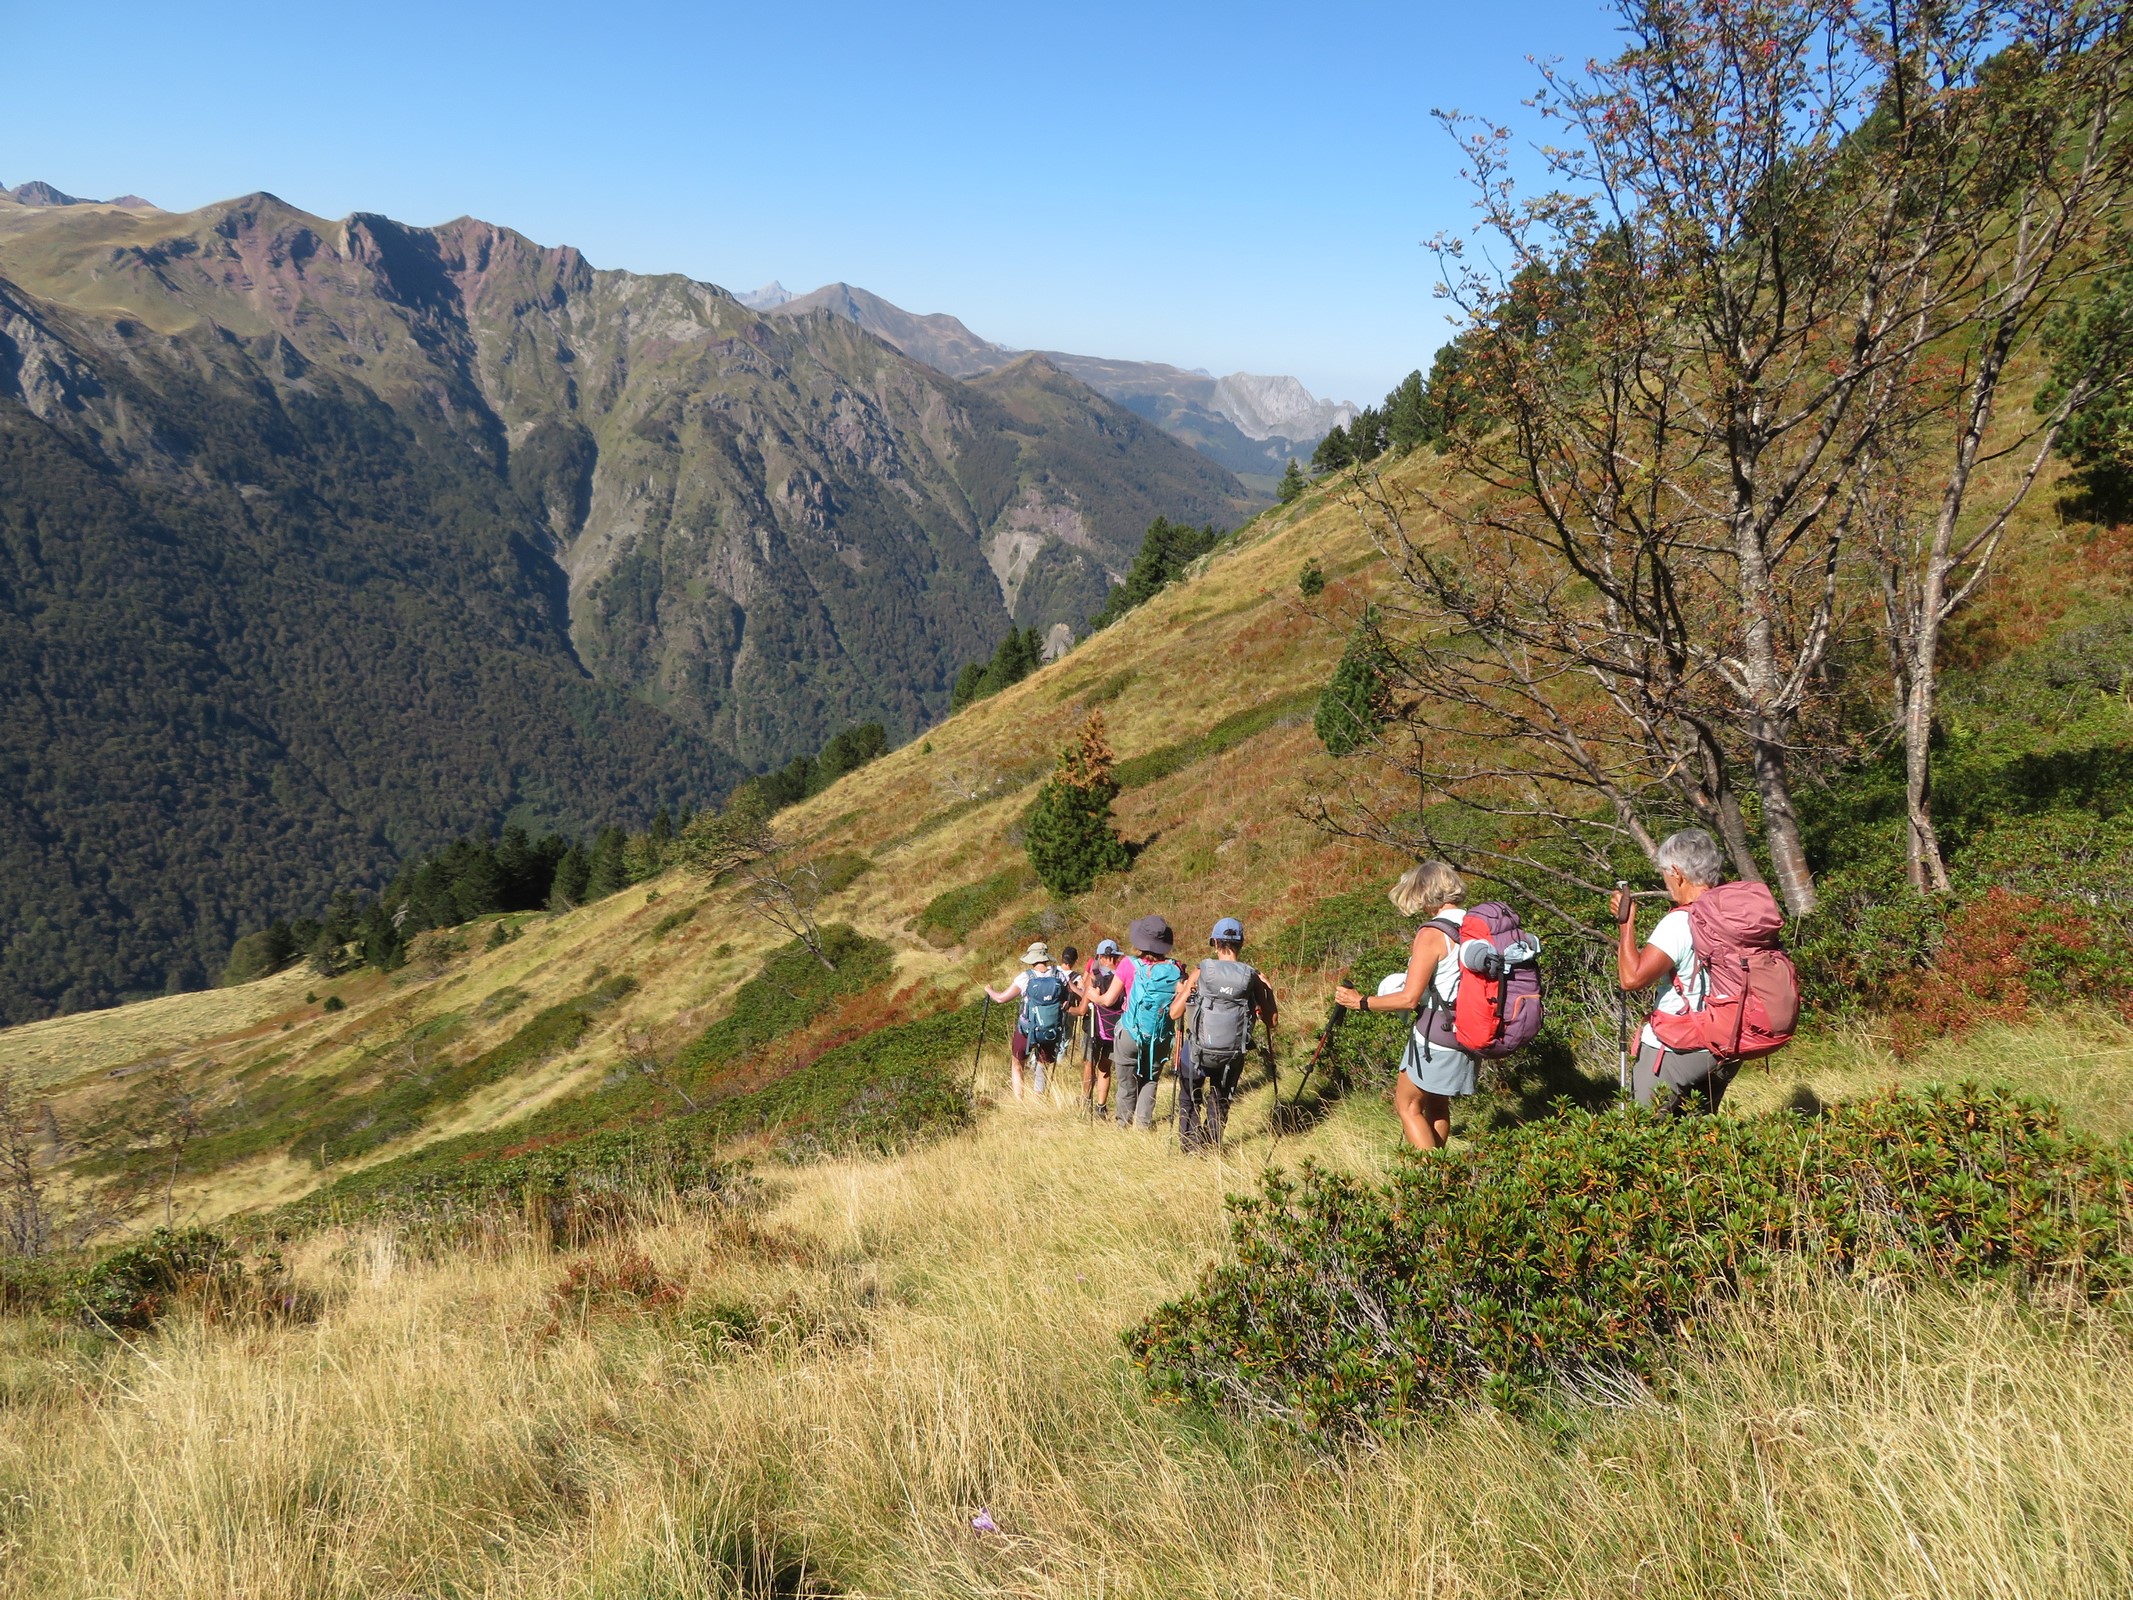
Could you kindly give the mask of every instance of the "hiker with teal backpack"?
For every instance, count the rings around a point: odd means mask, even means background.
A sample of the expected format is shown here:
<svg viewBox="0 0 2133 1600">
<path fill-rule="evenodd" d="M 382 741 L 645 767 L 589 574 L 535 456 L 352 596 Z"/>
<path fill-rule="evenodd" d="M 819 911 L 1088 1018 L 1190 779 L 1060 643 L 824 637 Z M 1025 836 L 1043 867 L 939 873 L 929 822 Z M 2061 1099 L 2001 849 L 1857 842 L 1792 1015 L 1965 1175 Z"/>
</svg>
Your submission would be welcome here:
<svg viewBox="0 0 2133 1600">
<path fill-rule="evenodd" d="M 1170 956 L 1175 938 L 1165 919 L 1153 914 L 1137 919 L 1130 927 L 1128 942 L 1136 954 L 1118 962 L 1110 987 L 1095 1000 L 1100 1008 L 1121 1007 L 1115 1035 L 1112 1072 L 1116 1085 L 1116 1121 L 1120 1127 L 1152 1128 L 1158 1086 L 1177 1034 L 1170 1007 L 1183 973 Z"/>
<path fill-rule="evenodd" d="M 1254 1021 L 1264 1021 L 1269 1048 L 1278 1022 L 1278 1002 L 1264 975 L 1241 959 L 1244 931 L 1240 920 L 1226 916 L 1215 923 L 1209 941 L 1214 953 L 1180 984 L 1170 1006 L 1171 1021 L 1184 1024 L 1177 1074 L 1178 1120 L 1181 1149 L 1188 1152 L 1221 1146 L 1229 1108 L 1251 1048 Z"/>
<path fill-rule="evenodd" d="M 1010 1044 L 1012 1094 L 1016 1100 L 1022 1099 L 1025 1062 L 1034 1054 L 1034 1092 L 1041 1096 L 1046 1090 L 1046 1068 L 1057 1060 L 1059 1049 L 1066 1036 L 1068 1006 L 1071 996 L 1064 978 L 1051 961 L 1048 945 L 1040 940 L 1030 945 L 1023 956 L 1023 969 L 1004 991 L 994 991 L 987 985 L 984 992 L 991 1001 L 1002 1004 L 1019 998 L 1021 1007 Z"/>
</svg>

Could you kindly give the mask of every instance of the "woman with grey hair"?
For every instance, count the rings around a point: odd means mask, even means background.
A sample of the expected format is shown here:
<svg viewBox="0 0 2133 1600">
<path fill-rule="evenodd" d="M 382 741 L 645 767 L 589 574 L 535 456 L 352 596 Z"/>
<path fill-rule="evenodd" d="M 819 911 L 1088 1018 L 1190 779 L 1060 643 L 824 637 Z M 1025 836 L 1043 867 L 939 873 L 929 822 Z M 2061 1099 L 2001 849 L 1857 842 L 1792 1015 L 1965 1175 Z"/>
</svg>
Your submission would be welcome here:
<svg viewBox="0 0 2133 1600">
<path fill-rule="evenodd" d="M 1439 1150 L 1449 1141 L 1450 1097 L 1476 1092 L 1477 1058 L 1459 1048 L 1452 1034 L 1451 1015 L 1460 976 L 1457 930 L 1464 916 L 1465 879 L 1453 866 L 1441 861 L 1426 861 L 1409 870 L 1394 885 L 1388 896 L 1403 916 L 1429 915 L 1414 937 L 1407 970 L 1399 987 L 1367 996 L 1348 986 L 1336 989 L 1335 1004 L 1359 1011 L 1416 1011 L 1415 1020 L 1395 1084 L 1394 1105 L 1407 1139 L 1417 1150 Z"/>
<path fill-rule="evenodd" d="M 1634 992 L 1668 980 L 1653 1015 L 1688 1013 L 1703 1008 L 1707 979 L 1697 958 L 1687 906 L 1724 881 L 1725 859 L 1716 841 L 1704 830 L 1691 828 L 1671 834 L 1659 847 L 1656 858 L 1673 908 L 1664 914 L 1641 950 L 1637 947 L 1633 899 L 1625 890 L 1614 893 L 1613 910 L 1619 926 L 1618 979 L 1624 992 Z M 1708 1050 L 1677 1051 L 1663 1045 L 1650 1021 L 1641 1032 L 1631 1081 L 1636 1100 L 1666 1116 L 1716 1111 L 1733 1074 Z"/>
</svg>

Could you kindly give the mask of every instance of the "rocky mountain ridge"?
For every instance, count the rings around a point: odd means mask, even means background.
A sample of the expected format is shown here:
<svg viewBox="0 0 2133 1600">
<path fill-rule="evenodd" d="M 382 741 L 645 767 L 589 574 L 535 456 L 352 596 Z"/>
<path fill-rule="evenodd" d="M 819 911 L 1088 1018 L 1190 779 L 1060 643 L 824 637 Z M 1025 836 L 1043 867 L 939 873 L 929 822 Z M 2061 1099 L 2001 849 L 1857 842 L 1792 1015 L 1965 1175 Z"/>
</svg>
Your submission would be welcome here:
<svg viewBox="0 0 2133 1600">
<path fill-rule="evenodd" d="M 1279 474 L 1292 456 L 1307 459 L 1319 438 L 1356 415 L 1353 404 L 1318 400 L 1295 377 L 1235 373 L 1221 377 L 1156 362 L 1118 360 L 1047 350 L 1040 353 L 1057 368 L 1174 435 L 1230 471 L 1252 475 Z M 744 299 L 778 316 L 798 316 L 822 310 L 860 325 L 909 356 L 952 376 L 971 377 L 1000 368 L 1022 353 L 981 337 L 951 314 L 913 314 L 866 290 L 839 281 L 795 297 L 774 282 Z"/>
</svg>

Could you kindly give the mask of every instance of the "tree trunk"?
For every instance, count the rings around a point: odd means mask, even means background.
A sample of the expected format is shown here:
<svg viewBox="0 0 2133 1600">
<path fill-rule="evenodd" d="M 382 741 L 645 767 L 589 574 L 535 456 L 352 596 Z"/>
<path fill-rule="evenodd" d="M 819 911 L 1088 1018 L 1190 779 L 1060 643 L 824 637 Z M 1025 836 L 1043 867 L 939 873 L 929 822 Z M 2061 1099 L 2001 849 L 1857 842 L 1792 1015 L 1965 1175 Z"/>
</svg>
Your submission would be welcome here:
<svg viewBox="0 0 2133 1600">
<path fill-rule="evenodd" d="M 1907 669 L 1903 726 L 1905 750 L 1907 875 L 1912 886 L 1921 893 L 1943 893 L 1951 887 L 1932 814 L 1930 748 L 1936 688 L 1935 676 L 1932 671 L 1919 672 L 1914 664 Z"/>
<path fill-rule="evenodd" d="M 1781 897 L 1790 916 L 1797 918 L 1813 913 L 1819 900 L 1801 837 L 1799 823 L 1790 791 L 1788 760 L 1781 730 L 1763 721 L 1752 730 L 1755 779 L 1763 808 L 1765 843 Z"/>
</svg>

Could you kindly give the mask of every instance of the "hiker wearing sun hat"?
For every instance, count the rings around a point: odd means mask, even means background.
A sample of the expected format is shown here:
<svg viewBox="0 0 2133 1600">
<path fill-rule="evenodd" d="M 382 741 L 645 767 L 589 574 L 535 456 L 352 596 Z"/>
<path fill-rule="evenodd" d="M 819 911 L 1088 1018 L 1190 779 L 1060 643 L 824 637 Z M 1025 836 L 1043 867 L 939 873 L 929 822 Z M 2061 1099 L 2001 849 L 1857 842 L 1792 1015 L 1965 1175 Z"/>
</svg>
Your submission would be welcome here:
<svg viewBox="0 0 2133 1600">
<path fill-rule="evenodd" d="M 1183 1023 L 1187 1049 L 1181 1048 L 1177 1072 L 1180 1145 L 1187 1152 L 1221 1145 L 1228 1110 L 1248 1055 L 1254 1021 L 1264 1021 L 1270 1041 L 1278 1020 L 1278 1003 L 1265 977 L 1241 959 L 1245 931 L 1237 918 L 1225 916 L 1214 924 L 1209 941 L 1214 953 L 1178 986 L 1169 1009 L 1173 1021 Z"/>
<path fill-rule="evenodd" d="M 1169 957 L 1175 940 L 1171 928 L 1161 916 L 1152 914 L 1139 918 L 1129 927 L 1128 940 L 1135 956 L 1119 961 L 1110 987 L 1096 1001 L 1102 1007 L 1122 1006 L 1115 1037 L 1126 1059 L 1115 1049 L 1116 1119 L 1120 1127 L 1152 1128 L 1157 1089 L 1176 1034 L 1169 1008 L 1183 971 Z"/>
<path fill-rule="evenodd" d="M 1022 1099 L 1025 1061 L 1035 1054 L 1034 1092 L 1041 1096 L 1046 1090 L 1046 1067 L 1055 1061 L 1066 1031 L 1066 1013 L 1071 994 L 1063 977 L 1052 961 L 1048 945 L 1040 940 L 1029 945 L 1022 959 L 1023 969 L 1002 992 L 985 987 L 986 997 L 999 1004 L 1020 998 L 1021 1006 L 1010 1045 L 1011 1085 L 1014 1099 Z"/>
</svg>

